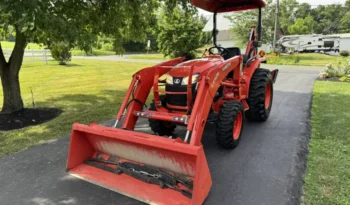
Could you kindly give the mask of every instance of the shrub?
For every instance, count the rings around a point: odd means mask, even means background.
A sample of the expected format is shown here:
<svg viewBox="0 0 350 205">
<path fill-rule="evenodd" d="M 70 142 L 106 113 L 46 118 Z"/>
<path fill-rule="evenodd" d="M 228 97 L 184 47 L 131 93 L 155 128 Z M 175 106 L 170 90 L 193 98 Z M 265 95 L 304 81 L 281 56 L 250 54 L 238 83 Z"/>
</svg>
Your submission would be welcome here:
<svg viewBox="0 0 350 205">
<path fill-rule="evenodd" d="M 104 43 L 106 44 L 102 44 L 101 50 L 108 51 L 114 51 L 113 44 L 111 43 Z"/>
<path fill-rule="evenodd" d="M 340 52 L 340 55 L 343 57 L 348 57 L 350 54 L 350 52 L 346 50 L 344 50 Z"/>
<path fill-rule="evenodd" d="M 51 45 L 51 54 L 54 59 L 59 62 L 59 65 L 66 65 L 70 60 L 71 62 L 71 51 L 70 53 L 71 48 L 69 45 L 63 42 L 58 42 L 60 43 L 55 43 Z"/>
<path fill-rule="evenodd" d="M 339 79 L 341 82 L 350 82 L 350 75 L 346 76 L 344 76 Z"/>
<path fill-rule="evenodd" d="M 350 60 L 347 60 L 347 64 L 345 66 L 344 71 L 345 75 L 350 75 Z"/>
<path fill-rule="evenodd" d="M 295 62 L 296 64 L 300 62 L 300 56 L 296 54 L 294 54 L 293 57 L 294 64 Z"/>
<path fill-rule="evenodd" d="M 348 61 L 347 66 L 346 64 L 343 68 L 339 63 L 336 69 L 331 63 L 326 65 L 326 68 L 324 72 L 325 72 L 328 78 L 335 77 L 342 77 L 350 75 L 350 61 Z"/>
</svg>

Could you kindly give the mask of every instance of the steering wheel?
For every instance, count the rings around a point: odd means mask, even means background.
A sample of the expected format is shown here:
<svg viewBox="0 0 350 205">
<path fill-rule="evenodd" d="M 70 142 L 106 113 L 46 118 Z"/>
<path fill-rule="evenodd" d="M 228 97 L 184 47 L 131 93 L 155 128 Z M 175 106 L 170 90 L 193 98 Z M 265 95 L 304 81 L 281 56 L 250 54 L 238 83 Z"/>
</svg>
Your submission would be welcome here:
<svg viewBox="0 0 350 205">
<path fill-rule="evenodd" d="M 208 50 L 211 55 L 217 55 L 224 56 L 228 54 L 229 54 L 229 52 L 226 48 L 218 46 L 214 46 L 208 49 Z M 218 53 L 214 53 L 213 49 L 217 49 L 219 51 Z"/>
</svg>

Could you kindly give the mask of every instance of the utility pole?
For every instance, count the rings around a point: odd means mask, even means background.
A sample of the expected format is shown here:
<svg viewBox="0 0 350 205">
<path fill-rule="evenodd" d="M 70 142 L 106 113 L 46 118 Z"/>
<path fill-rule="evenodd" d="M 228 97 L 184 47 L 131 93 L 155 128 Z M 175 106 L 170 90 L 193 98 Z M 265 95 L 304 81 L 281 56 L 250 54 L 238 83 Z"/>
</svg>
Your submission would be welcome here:
<svg viewBox="0 0 350 205">
<path fill-rule="evenodd" d="M 277 0 L 276 6 L 276 10 L 275 25 L 274 35 L 273 46 L 273 50 L 275 53 L 276 48 L 277 32 L 278 23 L 279 11 L 279 0 Z"/>
</svg>

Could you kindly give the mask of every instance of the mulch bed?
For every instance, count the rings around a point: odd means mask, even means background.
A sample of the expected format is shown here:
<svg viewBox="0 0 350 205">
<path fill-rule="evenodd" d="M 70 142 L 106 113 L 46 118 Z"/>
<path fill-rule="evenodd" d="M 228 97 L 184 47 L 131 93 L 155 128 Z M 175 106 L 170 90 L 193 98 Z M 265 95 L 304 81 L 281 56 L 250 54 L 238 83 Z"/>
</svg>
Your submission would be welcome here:
<svg viewBox="0 0 350 205">
<path fill-rule="evenodd" d="M 38 125 L 51 120 L 59 116 L 62 112 L 62 110 L 53 108 L 38 108 L 36 109 L 23 109 L 14 113 L 10 114 L 1 114 L 0 112 L 0 131 L 7 131 L 11 130 L 18 129 L 30 126 Z"/>
</svg>

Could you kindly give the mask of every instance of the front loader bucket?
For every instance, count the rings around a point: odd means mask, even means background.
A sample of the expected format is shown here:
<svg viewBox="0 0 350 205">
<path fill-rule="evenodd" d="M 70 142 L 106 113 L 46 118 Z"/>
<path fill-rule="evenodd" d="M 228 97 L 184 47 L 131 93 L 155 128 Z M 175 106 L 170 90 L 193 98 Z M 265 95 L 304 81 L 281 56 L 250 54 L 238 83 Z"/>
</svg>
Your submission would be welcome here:
<svg viewBox="0 0 350 205">
<path fill-rule="evenodd" d="M 207 196 L 209 192 L 212 182 L 204 152 L 202 146 L 192 146 L 180 141 L 122 129 L 106 127 L 94 124 L 88 126 L 77 123 L 73 125 L 68 156 L 67 169 L 68 173 L 79 178 L 149 204 L 163 204 L 167 205 L 178 204 L 202 204 Z M 176 178 L 176 184 L 169 185 L 170 181 L 159 180 L 165 177 L 161 174 L 140 172 L 139 167 L 145 168 L 152 171 L 156 170 L 159 171 L 172 179 Z M 132 165 L 130 170 L 125 164 Z"/>
</svg>

